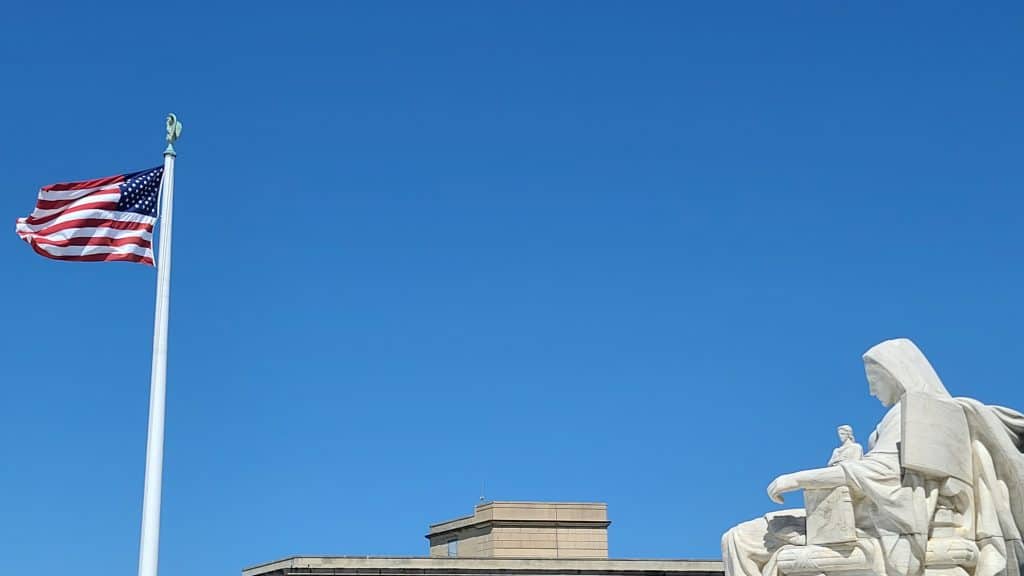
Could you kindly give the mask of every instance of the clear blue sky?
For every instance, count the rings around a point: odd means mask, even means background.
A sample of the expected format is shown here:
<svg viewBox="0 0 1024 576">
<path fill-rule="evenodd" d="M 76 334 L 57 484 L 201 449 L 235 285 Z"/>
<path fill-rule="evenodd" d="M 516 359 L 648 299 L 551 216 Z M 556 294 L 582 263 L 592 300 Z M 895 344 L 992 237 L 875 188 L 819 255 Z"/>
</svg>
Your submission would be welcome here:
<svg viewBox="0 0 1024 576">
<path fill-rule="evenodd" d="M 866 391 L 859 356 L 887 337 L 912 336 L 932 359 L 952 392 L 1022 408 L 1024 179 L 1024 5 L 1018 3 L 762 2 L 252 3 L 233 9 L 215 2 L 105 5 L 16 2 L 0 18 L 3 130 L 0 146 L 0 210 L 11 226 L 0 245 L 3 384 L 0 388 L 0 553 L 11 574 L 57 563 L 85 576 L 133 573 L 137 562 L 155 273 L 140 265 L 60 263 L 36 256 L 14 233 L 14 219 L 31 211 L 38 186 L 159 165 L 165 113 L 178 112 L 186 128 L 179 146 L 161 573 L 220 576 L 289 554 L 423 555 L 427 524 L 470 512 L 484 483 L 489 499 L 606 500 L 611 514 L 611 554 L 618 557 L 716 557 L 722 530 L 773 508 L 763 489 L 776 474 L 823 464 L 833 447 L 835 425 L 850 422 L 864 439 L 883 411 Z"/>
</svg>

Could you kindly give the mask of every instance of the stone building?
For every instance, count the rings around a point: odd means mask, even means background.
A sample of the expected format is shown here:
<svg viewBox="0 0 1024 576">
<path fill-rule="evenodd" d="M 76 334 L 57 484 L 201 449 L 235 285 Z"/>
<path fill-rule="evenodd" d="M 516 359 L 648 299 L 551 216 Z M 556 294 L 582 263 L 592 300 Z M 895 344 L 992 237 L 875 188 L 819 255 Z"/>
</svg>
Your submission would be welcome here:
<svg viewBox="0 0 1024 576">
<path fill-rule="evenodd" d="M 431 525 L 426 536 L 429 542 L 429 557 L 368 557 L 364 556 L 292 557 L 243 569 L 243 576 L 620 576 L 724 576 L 720 561 L 684 560 L 608 559 L 608 505 L 601 503 L 502 502 L 488 502 L 477 505 L 471 515 Z"/>
<path fill-rule="evenodd" d="M 456 557 L 461 556 L 507 558 L 608 558 L 607 505 L 602 503 L 493 502 L 477 505 L 472 515 L 432 525 L 428 534 L 431 557 Z"/>
</svg>

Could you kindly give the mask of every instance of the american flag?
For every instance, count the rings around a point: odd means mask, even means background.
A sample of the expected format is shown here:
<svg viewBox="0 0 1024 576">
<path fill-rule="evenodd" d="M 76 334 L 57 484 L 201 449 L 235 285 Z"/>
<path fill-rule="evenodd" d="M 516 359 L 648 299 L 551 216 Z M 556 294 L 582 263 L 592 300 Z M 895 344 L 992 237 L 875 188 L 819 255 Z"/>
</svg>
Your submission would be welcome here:
<svg viewBox="0 0 1024 576">
<path fill-rule="evenodd" d="M 78 261 L 128 261 L 154 265 L 152 241 L 163 166 L 142 171 L 86 181 L 51 184 L 40 189 L 35 209 L 28 217 L 17 219 L 16 233 L 39 254 L 48 258 Z"/>
</svg>

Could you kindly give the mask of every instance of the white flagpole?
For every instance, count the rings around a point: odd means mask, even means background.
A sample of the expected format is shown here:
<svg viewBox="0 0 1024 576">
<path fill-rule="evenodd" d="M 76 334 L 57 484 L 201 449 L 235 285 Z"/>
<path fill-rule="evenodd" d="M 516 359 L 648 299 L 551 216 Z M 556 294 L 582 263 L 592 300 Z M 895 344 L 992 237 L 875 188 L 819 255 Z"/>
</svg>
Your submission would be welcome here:
<svg viewBox="0 0 1024 576">
<path fill-rule="evenodd" d="M 167 147 L 164 152 L 164 168 L 162 179 L 159 244 L 157 260 L 157 282 L 148 431 L 142 521 L 140 544 L 138 576 L 157 576 L 159 551 L 159 540 L 164 434 L 166 383 L 166 366 L 171 256 L 174 168 L 176 153 L 173 145 L 181 131 L 181 124 L 173 113 L 167 117 Z"/>
</svg>

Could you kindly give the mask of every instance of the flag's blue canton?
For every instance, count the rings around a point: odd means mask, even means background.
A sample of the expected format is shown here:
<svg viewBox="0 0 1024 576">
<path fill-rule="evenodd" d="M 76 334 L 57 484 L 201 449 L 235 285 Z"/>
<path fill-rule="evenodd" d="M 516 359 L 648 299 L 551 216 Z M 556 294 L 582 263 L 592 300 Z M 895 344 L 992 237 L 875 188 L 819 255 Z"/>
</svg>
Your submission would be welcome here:
<svg viewBox="0 0 1024 576">
<path fill-rule="evenodd" d="M 138 213 L 155 217 L 157 213 L 157 205 L 160 185 L 164 167 L 158 167 L 152 169 L 127 175 L 126 181 L 120 185 L 121 195 L 117 207 L 118 211 Z"/>
</svg>

